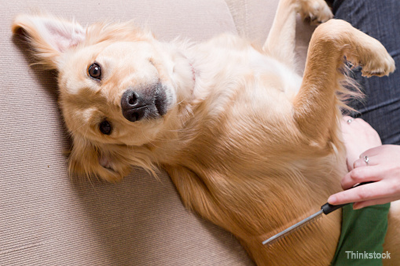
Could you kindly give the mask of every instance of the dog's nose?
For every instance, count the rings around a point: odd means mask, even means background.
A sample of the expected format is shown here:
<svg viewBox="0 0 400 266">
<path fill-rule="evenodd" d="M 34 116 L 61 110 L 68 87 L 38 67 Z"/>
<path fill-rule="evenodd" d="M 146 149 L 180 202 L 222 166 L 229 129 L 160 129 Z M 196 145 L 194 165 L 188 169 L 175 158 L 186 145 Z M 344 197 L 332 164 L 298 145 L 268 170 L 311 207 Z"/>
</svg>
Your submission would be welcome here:
<svg viewBox="0 0 400 266">
<path fill-rule="evenodd" d="M 128 120 L 132 122 L 138 121 L 140 120 L 145 116 L 148 104 L 145 98 L 141 96 L 136 92 L 132 90 L 128 90 L 123 93 L 121 100 L 121 105 L 123 116 Z"/>
</svg>

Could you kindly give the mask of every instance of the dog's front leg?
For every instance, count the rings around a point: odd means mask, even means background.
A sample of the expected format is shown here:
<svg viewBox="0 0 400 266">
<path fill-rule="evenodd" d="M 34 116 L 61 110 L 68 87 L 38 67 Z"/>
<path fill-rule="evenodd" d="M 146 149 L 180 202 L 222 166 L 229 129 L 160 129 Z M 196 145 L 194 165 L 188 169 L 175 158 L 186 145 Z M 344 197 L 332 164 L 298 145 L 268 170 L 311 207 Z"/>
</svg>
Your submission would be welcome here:
<svg viewBox="0 0 400 266">
<path fill-rule="evenodd" d="M 373 75 L 382 76 L 393 72 L 395 68 L 394 61 L 380 42 L 352 27 L 349 23 L 339 20 L 330 20 L 317 28 L 312 37 L 309 48 L 303 80 L 300 90 L 294 101 L 294 118 L 300 130 L 310 142 L 308 143 L 324 146 L 331 135 L 332 131 L 336 129 L 337 117 L 341 114 L 336 107 L 339 103 L 334 93 L 342 88 L 340 82 L 344 77 L 340 68 L 344 67 L 344 57 L 354 65 L 360 65 L 363 67 L 362 72 L 364 76 L 369 76 Z"/>
<path fill-rule="evenodd" d="M 333 17 L 332 13 L 324 0 L 281 0 L 279 3 L 272 27 L 270 31 L 267 39 L 263 47 L 263 51 L 273 57 L 287 65 L 293 70 L 295 66 L 295 39 L 296 15 L 299 11 L 304 19 L 308 17 L 313 21 L 324 22 Z"/>
</svg>

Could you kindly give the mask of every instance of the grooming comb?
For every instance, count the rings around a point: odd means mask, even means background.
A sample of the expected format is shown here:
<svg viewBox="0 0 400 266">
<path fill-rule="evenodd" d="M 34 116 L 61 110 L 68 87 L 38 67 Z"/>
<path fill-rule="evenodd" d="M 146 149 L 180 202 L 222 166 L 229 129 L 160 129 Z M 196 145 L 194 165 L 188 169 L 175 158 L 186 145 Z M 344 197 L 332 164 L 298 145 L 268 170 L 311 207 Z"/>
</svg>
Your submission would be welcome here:
<svg viewBox="0 0 400 266">
<path fill-rule="evenodd" d="M 276 241 L 282 238 L 296 230 L 299 229 L 305 225 L 309 224 L 310 222 L 314 221 L 318 218 L 323 214 L 327 215 L 328 214 L 346 205 L 351 204 L 351 203 L 344 204 L 338 205 L 332 205 L 328 203 L 324 203 L 326 204 L 322 205 L 320 210 L 299 222 L 293 225 L 273 236 L 262 242 L 263 245 L 269 244 L 270 245 L 274 243 Z M 358 187 L 358 186 L 368 184 L 374 182 L 367 182 L 363 183 L 360 183 L 355 185 L 353 188 Z"/>
</svg>

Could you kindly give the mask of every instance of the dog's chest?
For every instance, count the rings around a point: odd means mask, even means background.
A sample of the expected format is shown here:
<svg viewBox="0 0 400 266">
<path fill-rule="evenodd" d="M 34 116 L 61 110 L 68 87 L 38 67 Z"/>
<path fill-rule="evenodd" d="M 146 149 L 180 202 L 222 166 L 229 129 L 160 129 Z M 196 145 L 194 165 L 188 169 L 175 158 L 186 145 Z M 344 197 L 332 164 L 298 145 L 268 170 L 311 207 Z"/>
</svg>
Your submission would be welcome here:
<svg viewBox="0 0 400 266">
<path fill-rule="evenodd" d="M 300 87 L 302 78 L 292 70 L 277 60 L 262 54 L 249 45 L 238 43 L 236 46 L 234 42 L 227 45 L 211 45 L 208 43 L 198 48 L 194 65 L 197 75 L 196 79 L 197 83 L 194 90 L 194 98 L 201 102 L 203 106 L 207 108 L 207 112 L 213 117 L 217 117 L 222 114 L 237 110 L 244 112 L 250 111 L 255 113 L 269 110 L 282 111 L 282 107 L 288 111 L 291 107 L 292 100 L 297 93 Z"/>
<path fill-rule="evenodd" d="M 262 86 L 267 93 L 270 90 L 277 90 L 283 92 L 290 97 L 297 93 L 301 84 L 302 79 L 296 72 L 277 60 L 261 53 L 247 43 L 231 41 L 228 46 L 217 42 L 216 45 L 212 42 L 199 45 L 195 52 L 195 60 L 194 65 L 199 79 L 201 80 L 200 85 L 195 88 L 195 93 L 202 95 L 208 93 L 212 90 L 224 90 L 232 88 L 235 84 L 239 87 L 255 88 L 255 86 Z"/>
</svg>

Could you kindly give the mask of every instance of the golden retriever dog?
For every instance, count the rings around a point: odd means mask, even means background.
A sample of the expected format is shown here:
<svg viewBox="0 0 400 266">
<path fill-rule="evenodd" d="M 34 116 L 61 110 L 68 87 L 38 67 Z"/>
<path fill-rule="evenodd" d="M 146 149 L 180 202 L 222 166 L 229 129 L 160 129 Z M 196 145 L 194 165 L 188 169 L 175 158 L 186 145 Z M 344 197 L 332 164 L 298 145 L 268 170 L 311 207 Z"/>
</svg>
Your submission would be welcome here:
<svg viewBox="0 0 400 266">
<path fill-rule="evenodd" d="M 343 73 L 344 57 L 354 65 L 361 65 L 364 76 L 387 75 L 395 69 L 394 61 L 379 42 L 354 28 L 346 22 L 333 19 L 331 11 L 323 0 L 282 0 L 279 4 L 276 17 L 268 38 L 262 48 L 255 47 L 241 37 L 225 34 L 203 43 L 191 44 L 185 41 L 162 42 L 157 40 L 151 32 L 135 27 L 132 23 L 94 24 L 85 28 L 73 21 L 68 21 L 47 15 L 18 15 L 12 26 L 14 33 L 24 33 L 33 48 L 39 63 L 58 72 L 59 102 L 66 125 L 73 140 L 73 145 L 69 160 L 70 171 L 88 176 L 96 176 L 113 183 L 130 173 L 132 165 L 142 167 L 155 174 L 158 168 L 165 169 L 173 181 L 185 205 L 205 218 L 234 234 L 240 241 L 257 265 L 329 265 L 334 255 L 341 228 L 341 212 L 337 211 L 286 237 L 284 242 L 278 242 L 270 246 L 262 246 L 262 241 L 320 209 L 330 195 L 341 190 L 340 180 L 346 172 L 345 149 L 341 139 L 340 127 L 342 96 L 348 94 L 342 83 L 347 80 Z M 294 70 L 294 43 L 296 12 L 323 22 L 315 31 L 310 42 L 304 76 L 300 77 Z M 391 263 L 400 262 L 399 223 L 392 212 L 385 248 L 391 252 Z"/>
</svg>

